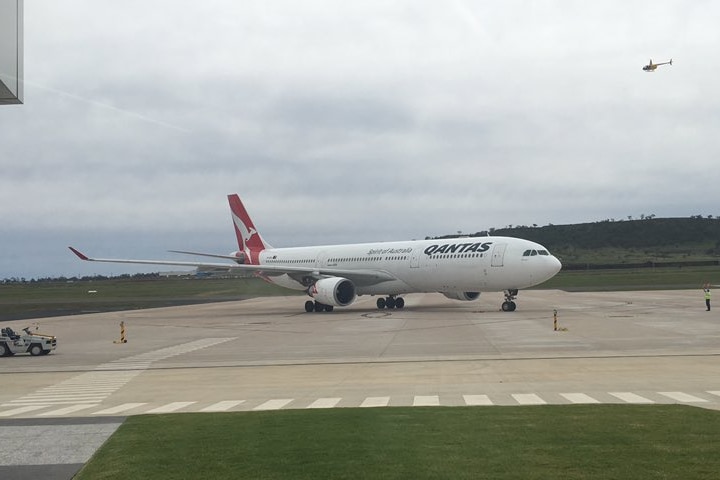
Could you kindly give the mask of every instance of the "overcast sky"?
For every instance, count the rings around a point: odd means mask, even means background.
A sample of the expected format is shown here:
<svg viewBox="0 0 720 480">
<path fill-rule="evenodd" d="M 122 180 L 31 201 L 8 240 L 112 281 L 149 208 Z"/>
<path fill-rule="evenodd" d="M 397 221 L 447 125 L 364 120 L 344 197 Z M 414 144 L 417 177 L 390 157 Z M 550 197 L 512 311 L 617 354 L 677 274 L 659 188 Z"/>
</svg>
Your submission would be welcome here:
<svg viewBox="0 0 720 480">
<path fill-rule="evenodd" d="M 720 214 L 720 55 L 719 2 L 705 1 L 418 1 L 199 1 L 24 0 L 25 105 L 0 107 L 0 278 L 115 274 L 156 269 L 80 262 L 66 249 L 69 244 L 98 257 L 175 258 L 166 249 L 187 249 L 226 253 L 237 249 L 225 195 L 238 192 L 266 240 L 275 246 L 398 240 L 515 225 L 580 223 L 652 214 L 662 218 Z M 651 73 L 641 71 L 649 59 L 674 62 Z"/>
</svg>

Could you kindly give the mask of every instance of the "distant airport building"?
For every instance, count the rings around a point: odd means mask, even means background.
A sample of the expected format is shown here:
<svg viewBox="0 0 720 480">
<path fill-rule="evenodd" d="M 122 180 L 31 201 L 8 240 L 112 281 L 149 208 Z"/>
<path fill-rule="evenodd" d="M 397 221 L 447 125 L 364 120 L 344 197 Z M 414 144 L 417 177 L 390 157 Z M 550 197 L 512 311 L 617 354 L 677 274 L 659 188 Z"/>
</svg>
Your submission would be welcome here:
<svg viewBox="0 0 720 480">
<path fill-rule="evenodd" d="M 23 0 L 0 0 L 0 105 L 19 104 L 23 103 Z"/>
</svg>

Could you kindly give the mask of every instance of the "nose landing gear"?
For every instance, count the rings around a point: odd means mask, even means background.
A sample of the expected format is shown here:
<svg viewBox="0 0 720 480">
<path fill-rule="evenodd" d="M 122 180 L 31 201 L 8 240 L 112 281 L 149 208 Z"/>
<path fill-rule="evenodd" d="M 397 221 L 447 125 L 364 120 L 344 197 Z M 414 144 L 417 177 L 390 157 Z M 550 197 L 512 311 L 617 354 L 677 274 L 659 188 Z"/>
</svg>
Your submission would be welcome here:
<svg viewBox="0 0 720 480">
<path fill-rule="evenodd" d="M 505 301 L 502 303 L 501 307 L 502 311 L 509 312 L 515 311 L 517 306 L 514 301 L 518 293 L 518 289 L 514 289 L 510 290 L 506 290 L 504 293 L 505 297 Z"/>
</svg>

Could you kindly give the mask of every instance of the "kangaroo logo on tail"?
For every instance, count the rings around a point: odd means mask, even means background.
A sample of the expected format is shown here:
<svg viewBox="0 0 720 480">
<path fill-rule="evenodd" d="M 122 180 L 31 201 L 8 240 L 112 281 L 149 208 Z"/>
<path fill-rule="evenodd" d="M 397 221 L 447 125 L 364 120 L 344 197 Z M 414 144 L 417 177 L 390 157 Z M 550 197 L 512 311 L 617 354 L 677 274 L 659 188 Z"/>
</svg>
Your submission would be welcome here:
<svg viewBox="0 0 720 480">
<path fill-rule="evenodd" d="M 257 264 L 260 252 L 271 247 L 263 240 L 253 223 L 238 195 L 233 194 L 228 196 L 231 212 L 239 249 L 244 252 L 251 263 Z"/>
</svg>

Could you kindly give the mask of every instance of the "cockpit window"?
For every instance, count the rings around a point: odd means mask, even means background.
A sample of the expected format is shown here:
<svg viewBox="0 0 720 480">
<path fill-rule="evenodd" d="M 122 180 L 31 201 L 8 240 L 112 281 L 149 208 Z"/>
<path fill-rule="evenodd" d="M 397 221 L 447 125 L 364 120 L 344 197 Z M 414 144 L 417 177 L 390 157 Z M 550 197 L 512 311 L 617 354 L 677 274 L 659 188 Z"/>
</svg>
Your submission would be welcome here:
<svg viewBox="0 0 720 480">
<path fill-rule="evenodd" d="M 540 255 L 543 256 L 548 256 L 551 254 L 546 250 L 527 250 L 523 252 L 523 257 L 534 256 Z"/>
</svg>

